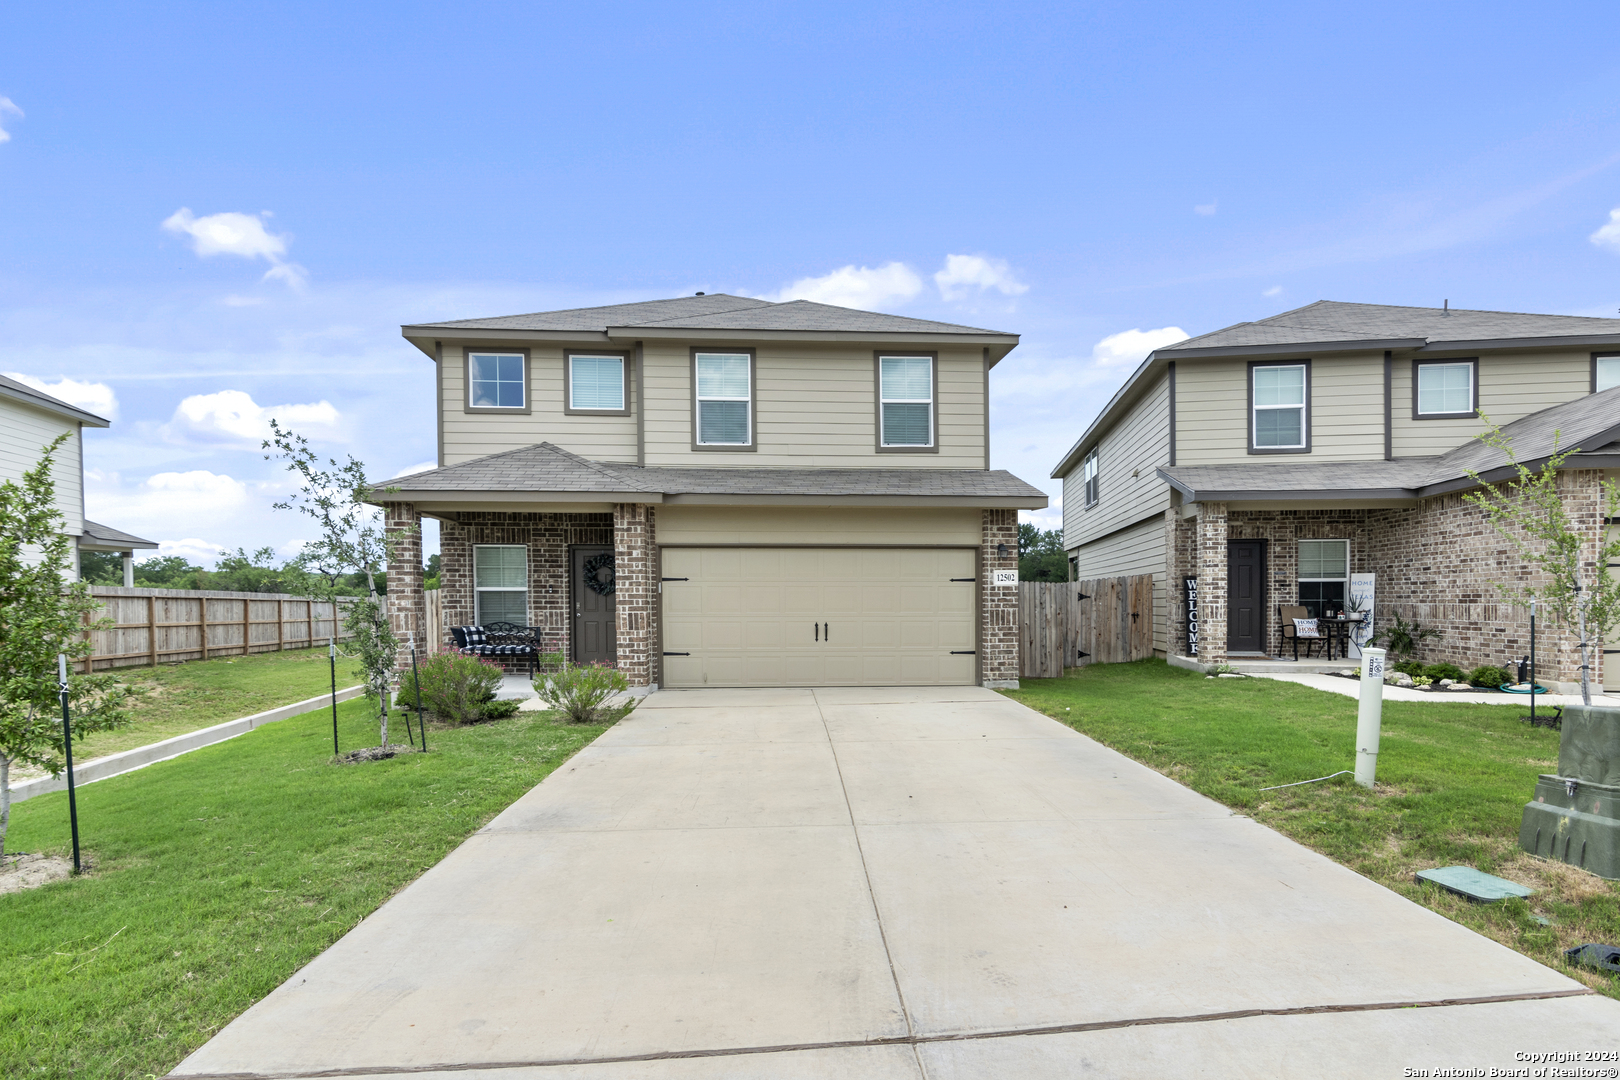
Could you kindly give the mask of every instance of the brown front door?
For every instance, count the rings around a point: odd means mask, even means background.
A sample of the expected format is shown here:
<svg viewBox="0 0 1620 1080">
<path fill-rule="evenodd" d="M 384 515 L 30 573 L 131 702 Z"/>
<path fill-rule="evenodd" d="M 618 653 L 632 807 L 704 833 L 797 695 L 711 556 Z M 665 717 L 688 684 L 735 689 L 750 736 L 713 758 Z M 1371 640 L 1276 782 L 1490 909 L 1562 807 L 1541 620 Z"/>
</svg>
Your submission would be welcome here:
<svg viewBox="0 0 1620 1080">
<path fill-rule="evenodd" d="M 614 583 L 614 550 L 609 547 L 580 547 L 572 548 L 572 567 L 571 582 L 574 617 L 572 640 L 573 662 L 578 663 L 613 662 L 616 658 Z"/>
<path fill-rule="evenodd" d="M 1232 653 L 1256 653 L 1264 651 L 1266 583 L 1265 574 L 1265 540 L 1246 540 L 1228 542 L 1228 607 L 1227 652 Z"/>
</svg>

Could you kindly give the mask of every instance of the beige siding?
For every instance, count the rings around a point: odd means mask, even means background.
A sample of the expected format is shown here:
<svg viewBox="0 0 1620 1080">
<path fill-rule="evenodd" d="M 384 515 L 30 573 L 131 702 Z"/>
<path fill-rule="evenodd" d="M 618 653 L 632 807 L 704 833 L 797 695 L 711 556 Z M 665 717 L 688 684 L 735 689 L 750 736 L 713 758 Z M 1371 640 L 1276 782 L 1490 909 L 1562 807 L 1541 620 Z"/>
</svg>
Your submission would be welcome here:
<svg viewBox="0 0 1620 1080">
<path fill-rule="evenodd" d="M 1536 411 L 1573 400 L 1590 392 L 1590 350 L 1479 356 L 1479 402 L 1482 413 L 1496 424 L 1505 424 Z M 1484 419 L 1413 420 L 1412 362 L 1408 359 L 1396 359 L 1392 371 L 1393 448 L 1395 457 L 1424 456 L 1443 453 L 1478 435 L 1485 427 Z M 1424 356 L 1424 361 L 1440 361 L 1448 358 Z"/>
<path fill-rule="evenodd" d="M 1310 424 L 1311 460 L 1374 460 L 1383 458 L 1383 365 L 1381 352 L 1311 359 Z M 1248 449 L 1248 361 L 1242 358 L 1179 362 L 1177 374 L 1177 463 L 1192 465 L 1250 462 L 1281 455 L 1251 455 Z"/>
<path fill-rule="evenodd" d="M 1336 356 L 1311 361 L 1311 460 L 1378 460 L 1383 458 L 1383 359 L 1382 352 Z"/>
<path fill-rule="evenodd" d="M 76 536 L 83 533 L 82 468 L 82 441 L 78 422 L 44 410 L 36 409 L 10 399 L 0 399 L 0 480 L 20 481 L 21 475 L 39 463 L 42 449 L 61 434 L 71 435 L 55 456 L 52 473 L 56 488 L 56 502 L 64 517 L 66 532 Z"/>
<path fill-rule="evenodd" d="M 1224 359 L 1178 361 L 1176 402 L 1177 422 L 1176 440 L 1178 465 L 1196 465 L 1247 460 L 1247 366 L 1244 360 Z"/>
<path fill-rule="evenodd" d="M 583 456 L 598 460 L 634 463 L 636 456 L 635 416 L 565 415 L 563 393 L 563 347 L 549 344 L 531 344 L 528 389 L 531 413 L 506 415 L 467 412 L 464 349 L 446 347 L 440 374 L 443 410 L 445 466 L 543 441 L 551 442 Z M 627 365 L 627 395 L 634 404 L 634 365 Z"/>
<path fill-rule="evenodd" d="M 661 545 L 701 544 L 933 546 L 977 546 L 981 539 L 982 515 L 980 509 L 938 508 L 905 509 L 712 506 L 685 506 L 677 504 L 660 507 L 657 513 L 657 538 Z"/>
<path fill-rule="evenodd" d="M 1169 485 L 1158 478 L 1156 470 L 1169 461 L 1169 395 L 1167 378 L 1161 380 L 1103 437 L 1099 449 L 1099 501 L 1094 507 L 1085 507 L 1082 474 L 1083 458 L 1064 479 L 1063 501 L 1065 546 L 1071 548 L 1134 523 L 1145 516 L 1161 514 L 1169 505 Z"/>
<path fill-rule="evenodd" d="M 1078 579 L 1144 574 L 1153 574 L 1154 603 L 1153 620 L 1154 649 L 1163 653 L 1166 649 L 1166 631 L 1165 627 L 1166 597 L 1165 525 L 1163 517 L 1159 515 L 1070 551 L 1070 555 L 1078 559 Z"/>
</svg>

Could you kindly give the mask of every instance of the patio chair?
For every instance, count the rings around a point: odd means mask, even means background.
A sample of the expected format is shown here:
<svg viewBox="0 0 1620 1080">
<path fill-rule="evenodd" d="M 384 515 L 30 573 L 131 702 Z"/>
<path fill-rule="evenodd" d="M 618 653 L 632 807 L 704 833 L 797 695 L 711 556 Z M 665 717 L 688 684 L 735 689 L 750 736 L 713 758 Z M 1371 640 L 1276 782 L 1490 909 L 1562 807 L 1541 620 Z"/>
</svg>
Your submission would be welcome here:
<svg viewBox="0 0 1620 1080">
<path fill-rule="evenodd" d="M 1292 644 L 1294 661 L 1299 661 L 1299 645 L 1302 640 L 1306 643 L 1306 659 L 1311 657 L 1313 647 L 1324 640 L 1320 630 L 1313 628 L 1301 633 L 1294 620 L 1311 620 L 1308 610 L 1304 605 L 1298 606 L 1278 606 L 1279 623 L 1284 641 Z"/>
<path fill-rule="evenodd" d="M 459 653 L 483 657 L 528 657 L 529 673 L 532 680 L 537 668 L 538 638 L 533 628 L 506 622 L 493 622 L 482 626 L 451 627 L 450 632 Z"/>
</svg>

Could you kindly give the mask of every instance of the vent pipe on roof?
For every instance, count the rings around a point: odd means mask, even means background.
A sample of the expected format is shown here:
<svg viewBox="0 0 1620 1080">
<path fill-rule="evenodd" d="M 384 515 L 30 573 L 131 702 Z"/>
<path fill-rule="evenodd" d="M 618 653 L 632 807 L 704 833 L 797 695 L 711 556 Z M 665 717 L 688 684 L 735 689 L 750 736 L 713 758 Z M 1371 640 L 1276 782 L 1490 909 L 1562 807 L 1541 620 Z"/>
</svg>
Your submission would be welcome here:
<svg viewBox="0 0 1620 1080">
<path fill-rule="evenodd" d="M 1449 299 L 1443 300 L 1443 314 L 1449 315 Z"/>
</svg>

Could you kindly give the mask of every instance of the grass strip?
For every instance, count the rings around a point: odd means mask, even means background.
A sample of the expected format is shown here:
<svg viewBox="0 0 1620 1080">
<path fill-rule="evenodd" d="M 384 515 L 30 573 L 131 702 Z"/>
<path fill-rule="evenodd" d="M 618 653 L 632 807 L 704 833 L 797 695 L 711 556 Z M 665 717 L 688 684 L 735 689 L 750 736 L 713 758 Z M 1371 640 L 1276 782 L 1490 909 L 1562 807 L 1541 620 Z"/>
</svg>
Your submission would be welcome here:
<svg viewBox="0 0 1620 1080">
<path fill-rule="evenodd" d="M 84 786 L 77 791 L 81 832 L 92 871 L 80 878 L 0 898 L 0 1076 L 143 1078 L 163 1074 L 599 734 L 606 726 L 561 724 L 549 713 L 524 713 L 500 722 L 460 728 L 429 725 L 430 752 L 359 765 L 332 765 L 329 711 L 289 719 L 141 771 Z M 52 793 L 15 806 L 7 851 L 67 854 L 70 846 L 65 793 Z M 375 743 L 378 729 L 369 704 L 362 699 L 339 705 L 340 742 L 344 751 Z"/>
<path fill-rule="evenodd" d="M 1152 660 L 1075 669 L 1061 679 L 1028 680 L 1008 695 L 1419 903 L 1616 998 L 1620 996 L 1620 979 L 1566 964 L 1562 950 L 1588 942 L 1620 943 L 1620 885 L 1569 866 L 1530 855 L 1518 848 L 1519 821 L 1540 773 L 1556 772 L 1559 732 L 1522 724 L 1514 708 L 1453 702 L 1384 702 L 1377 788 L 1369 793 L 1349 777 L 1263 793 L 1260 788 L 1318 777 L 1354 766 L 1357 699 L 1262 678 L 1212 679 Z M 1534 888 L 1533 898 L 1482 906 L 1412 879 L 1416 870 L 1463 864 Z"/>
</svg>

